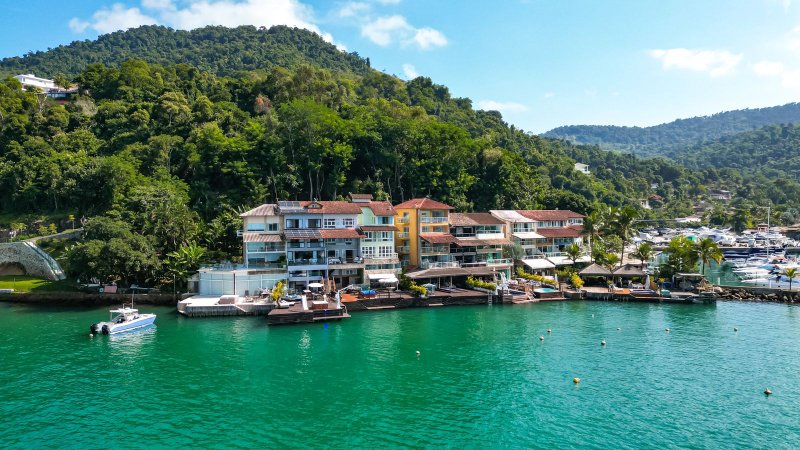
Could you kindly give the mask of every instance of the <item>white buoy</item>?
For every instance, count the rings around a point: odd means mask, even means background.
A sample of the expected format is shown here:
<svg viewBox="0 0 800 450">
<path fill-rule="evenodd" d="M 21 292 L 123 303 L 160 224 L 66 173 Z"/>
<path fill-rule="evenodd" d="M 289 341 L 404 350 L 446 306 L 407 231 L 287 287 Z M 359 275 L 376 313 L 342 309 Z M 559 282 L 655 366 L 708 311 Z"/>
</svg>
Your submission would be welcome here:
<svg viewBox="0 0 800 450">
<path fill-rule="evenodd" d="M 620 331 L 622 329 L 619 327 L 618 326 L 617 331 Z"/>
<path fill-rule="evenodd" d="M 769 389 L 765 389 L 764 394 L 768 396 L 772 394 L 772 391 Z"/>
<path fill-rule="evenodd" d="M 419 357 L 421 354 L 422 353 L 418 350 L 416 351 L 416 355 Z"/>
<path fill-rule="evenodd" d="M 577 377 L 576 377 L 574 378 L 573 379 L 573 383 L 578 384 L 581 382 L 581 379 Z"/>
<path fill-rule="evenodd" d="M 544 336 L 540 336 L 539 338 L 541 342 L 542 341 L 544 340 Z"/>
<path fill-rule="evenodd" d="M 734 327 L 734 331 L 737 332 L 738 332 L 738 328 L 736 327 Z"/>
<path fill-rule="evenodd" d="M 551 328 L 550 330 L 549 328 L 547 331 L 548 334 L 552 332 Z"/>
<path fill-rule="evenodd" d="M 605 346 L 606 345 L 606 341 L 604 340 L 601 341 L 601 346 Z"/>
<path fill-rule="evenodd" d="M 665 330 L 666 332 L 670 332 L 671 331 L 670 328 L 666 328 Z"/>
</svg>

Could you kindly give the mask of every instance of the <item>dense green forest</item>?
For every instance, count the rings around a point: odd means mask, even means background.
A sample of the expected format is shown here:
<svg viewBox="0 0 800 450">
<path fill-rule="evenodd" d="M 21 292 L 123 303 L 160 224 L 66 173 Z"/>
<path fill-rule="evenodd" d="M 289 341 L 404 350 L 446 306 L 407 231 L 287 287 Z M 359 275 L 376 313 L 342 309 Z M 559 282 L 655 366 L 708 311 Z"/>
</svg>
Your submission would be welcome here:
<svg viewBox="0 0 800 450">
<path fill-rule="evenodd" d="M 369 60 L 361 58 L 356 54 L 342 52 L 332 45 L 319 45 L 320 37 L 307 30 L 278 26 L 267 29 L 245 26 L 234 28 L 210 26 L 189 31 L 175 30 L 161 26 L 152 25 L 103 35 L 94 40 L 78 41 L 44 51 L 30 52 L 21 57 L 11 57 L 0 60 L 0 75 L 16 75 L 22 73 L 30 73 L 51 78 L 61 74 L 74 77 L 81 73 L 88 64 L 101 63 L 107 66 L 118 67 L 129 59 L 136 58 L 152 64 L 170 65 L 180 61 L 216 75 L 229 75 L 239 71 L 266 69 L 278 66 L 290 68 L 303 64 L 313 64 L 320 67 L 342 72 L 351 72 L 363 75 L 369 71 Z"/>
<path fill-rule="evenodd" d="M 498 112 L 474 110 L 469 99 L 452 97 L 448 89 L 423 76 L 407 82 L 371 69 L 365 60 L 340 52 L 313 33 L 281 27 L 268 30 L 243 27 L 232 30 L 207 27 L 208 41 L 196 40 L 195 45 L 224 76 L 187 64 L 153 64 L 134 58 L 111 65 L 90 63 L 69 79 L 79 85 L 79 94 L 63 105 L 21 88 L 10 76 L 0 83 L 0 227 L 11 226 L 25 217 L 67 215 L 90 218 L 83 242 L 66 252 L 67 268 L 75 276 L 92 273 L 91 264 L 111 265 L 102 271 L 127 282 L 155 280 L 166 264 L 174 268 L 182 261 L 233 259 L 240 257 L 238 211 L 263 202 L 281 199 L 341 199 L 349 192 L 363 192 L 396 202 L 427 194 L 464 211 L 510 208 L 558 208 L 587 213 L 601 204 L 615 206 L 636 205 L 640 199 L 656 193 L 662 197 L 659 209 L 647 212 L 650 216 L 688 214 L 696 197 L 703 193 L 705 173 L 694 173 L 674 162 L 605 152 L 594 146 L 574 146 L 565 141 L 532 136 L 505 123 Z M 304 42 L 303 55 L 332 55 L 349 64 L 341 71 L 326 56 L 318 64 L 289 59 L 250 68 L 215 47 L 237 39 L 243 33 L 250 33 L 255 43 L 275 34 Z M 147 27 L 113 35 L 117 41 L 136 41 L 121 46 L 135 49 L 142 32 L 164 32 L 160 27 Z M 160 44 L 173 49 L 187 34 L 168 31 Z M 575 161 L 590 163 L 594 174 L 586 175 L 574 170 Z M 76 52 L 76 61 L 93 59 L 87 43 Z M 48 53 L 21 58 L 19 68 L 44 57 Z M 69 55 L 69 47 L 61 47 L 51 53 Z"/>
<path fill-rule="evenodd" d="M 800 122 L 800 103 L 791 103 L 786 105 L 764 108 L 739 110 L 719 113 L 709 116 L 675 120 L 669 123 L 648 127 L 637 127 L 590 125 L 579 125 L 559 127 L 542 134 L 546 137 L 566 139 L 577 144 L 596 144 L 605 149 L 626 151 L 642 156 L 668 155 L 670 151 L 771 125 L 786 124 Z"/>
</svg>

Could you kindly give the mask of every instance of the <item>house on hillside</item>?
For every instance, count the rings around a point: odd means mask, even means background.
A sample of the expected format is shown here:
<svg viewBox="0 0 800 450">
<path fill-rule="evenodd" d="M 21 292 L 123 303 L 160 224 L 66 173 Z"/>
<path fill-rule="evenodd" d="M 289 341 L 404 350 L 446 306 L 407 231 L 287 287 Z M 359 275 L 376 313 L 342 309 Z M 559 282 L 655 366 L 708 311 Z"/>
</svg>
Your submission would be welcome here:
<svg viewBox="0 0 800 450">
<path fill-rule="evenodd" d="M 589 165 L 587 164 L 579 163 L 575 163 L 574 166 L 574 170 L 588 175 L 590 174 Z"/>
<path fill-rule="evenodd" d="M 49 97 L 56 100 L 64 100 L 77 93 L 77 86 L 71 86 L 68 88 L 58 87 L 53 80 L 37 77 L 33 74 L 23 74 L 14 76 L 22 85 L 24 90 L 33 87 L 40 90 Z"/>
<path fill-rule="evenodd" d="M 709 194 L 710 198 L 715 200 L 722 201 L 726 202 L 732 199 L 733 195 L 730 191 L 721 189 L 709 189 Z"/>
</svg>

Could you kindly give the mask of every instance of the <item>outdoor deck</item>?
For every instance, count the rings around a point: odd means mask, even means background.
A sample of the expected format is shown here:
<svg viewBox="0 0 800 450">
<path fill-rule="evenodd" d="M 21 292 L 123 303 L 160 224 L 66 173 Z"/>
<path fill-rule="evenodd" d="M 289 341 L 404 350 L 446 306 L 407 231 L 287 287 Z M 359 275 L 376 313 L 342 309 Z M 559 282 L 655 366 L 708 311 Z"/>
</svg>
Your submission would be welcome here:
<svg viewBox="0 0 800 450">
<path fill-rule="evenodd" d="M 304 310 L 301 303 L 297 303 L 287 308 L 276 308 L 271 310 L 267 315 L 267 324 L 272 325 L 312 323 L 331 320 L 339 320 L 350 317 L 345 306 L 338 308 L 336 302 L 327 302 L 327 306 L 323 309 L 314 309 Z"/>
<path fill-rule="evenodd" d="M 177 311 L 181 314 L 188 317 L 202 317 L 235 316 L 266 315 L 273 307 L 272 303 L 256 299 L 243 299 L 237 303 L 219 304 L 220 296 L 194 296 L 183 300 L 177 303 Z"/>
</svg>

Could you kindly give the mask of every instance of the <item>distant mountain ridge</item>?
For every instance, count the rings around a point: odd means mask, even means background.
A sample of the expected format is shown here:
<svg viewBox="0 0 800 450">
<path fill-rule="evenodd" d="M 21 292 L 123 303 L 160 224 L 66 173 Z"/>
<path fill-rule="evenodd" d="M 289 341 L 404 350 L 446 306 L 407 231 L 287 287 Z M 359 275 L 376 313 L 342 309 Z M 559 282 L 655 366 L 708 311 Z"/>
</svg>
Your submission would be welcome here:
<svg viewBox="0 0 800 450">
<path fill-rule="evenodd" d="M 772 125 L 800 123 L 800 103 L 790 103 L 785 105 L 763 108 L 728 111 L 707 116 L 679 119 L 669 123 L 648 127 L 607 126 L 599 125 L 582 125 L 562 126 L 546 132 L 542 136 L 547 137 L 565 139 L 578 144 L 595 144 L 605 149 L 627 151 L 644 156 L 670 156 L 674 150 L 683 148 Z"/>
<path fill-rule="evenodd" d="M 0 60 L 0 75 L 14 75 L 22 73 L 30 73 L 51 78 L 58 74 L 74 77 L 92 63 L 102 63 L 108 66 L 117 67 L 126 60 L 136 58 L 151 64 L 167 65 L 185 63 L 219 75 L 230 75 L 236 72 L 270 68 L 276 66 L 291 68 L 303 64 L 310 64 L 338 72 L 351 72 L 363 75 L 369 70 L 369 60 L 361 58 L 356 54 L 341 51 L 311 31 L 283 26 L 275 26 L 268 29 L 251 26 L 232 28 L 209 26 L 188 31 L 176 30 L 161 26 L 149 25 L 99 36 L 96 40 L 77 41 L 44 51 L 30 52 L 20 57 L 10 57 Z"/>
</svg>

